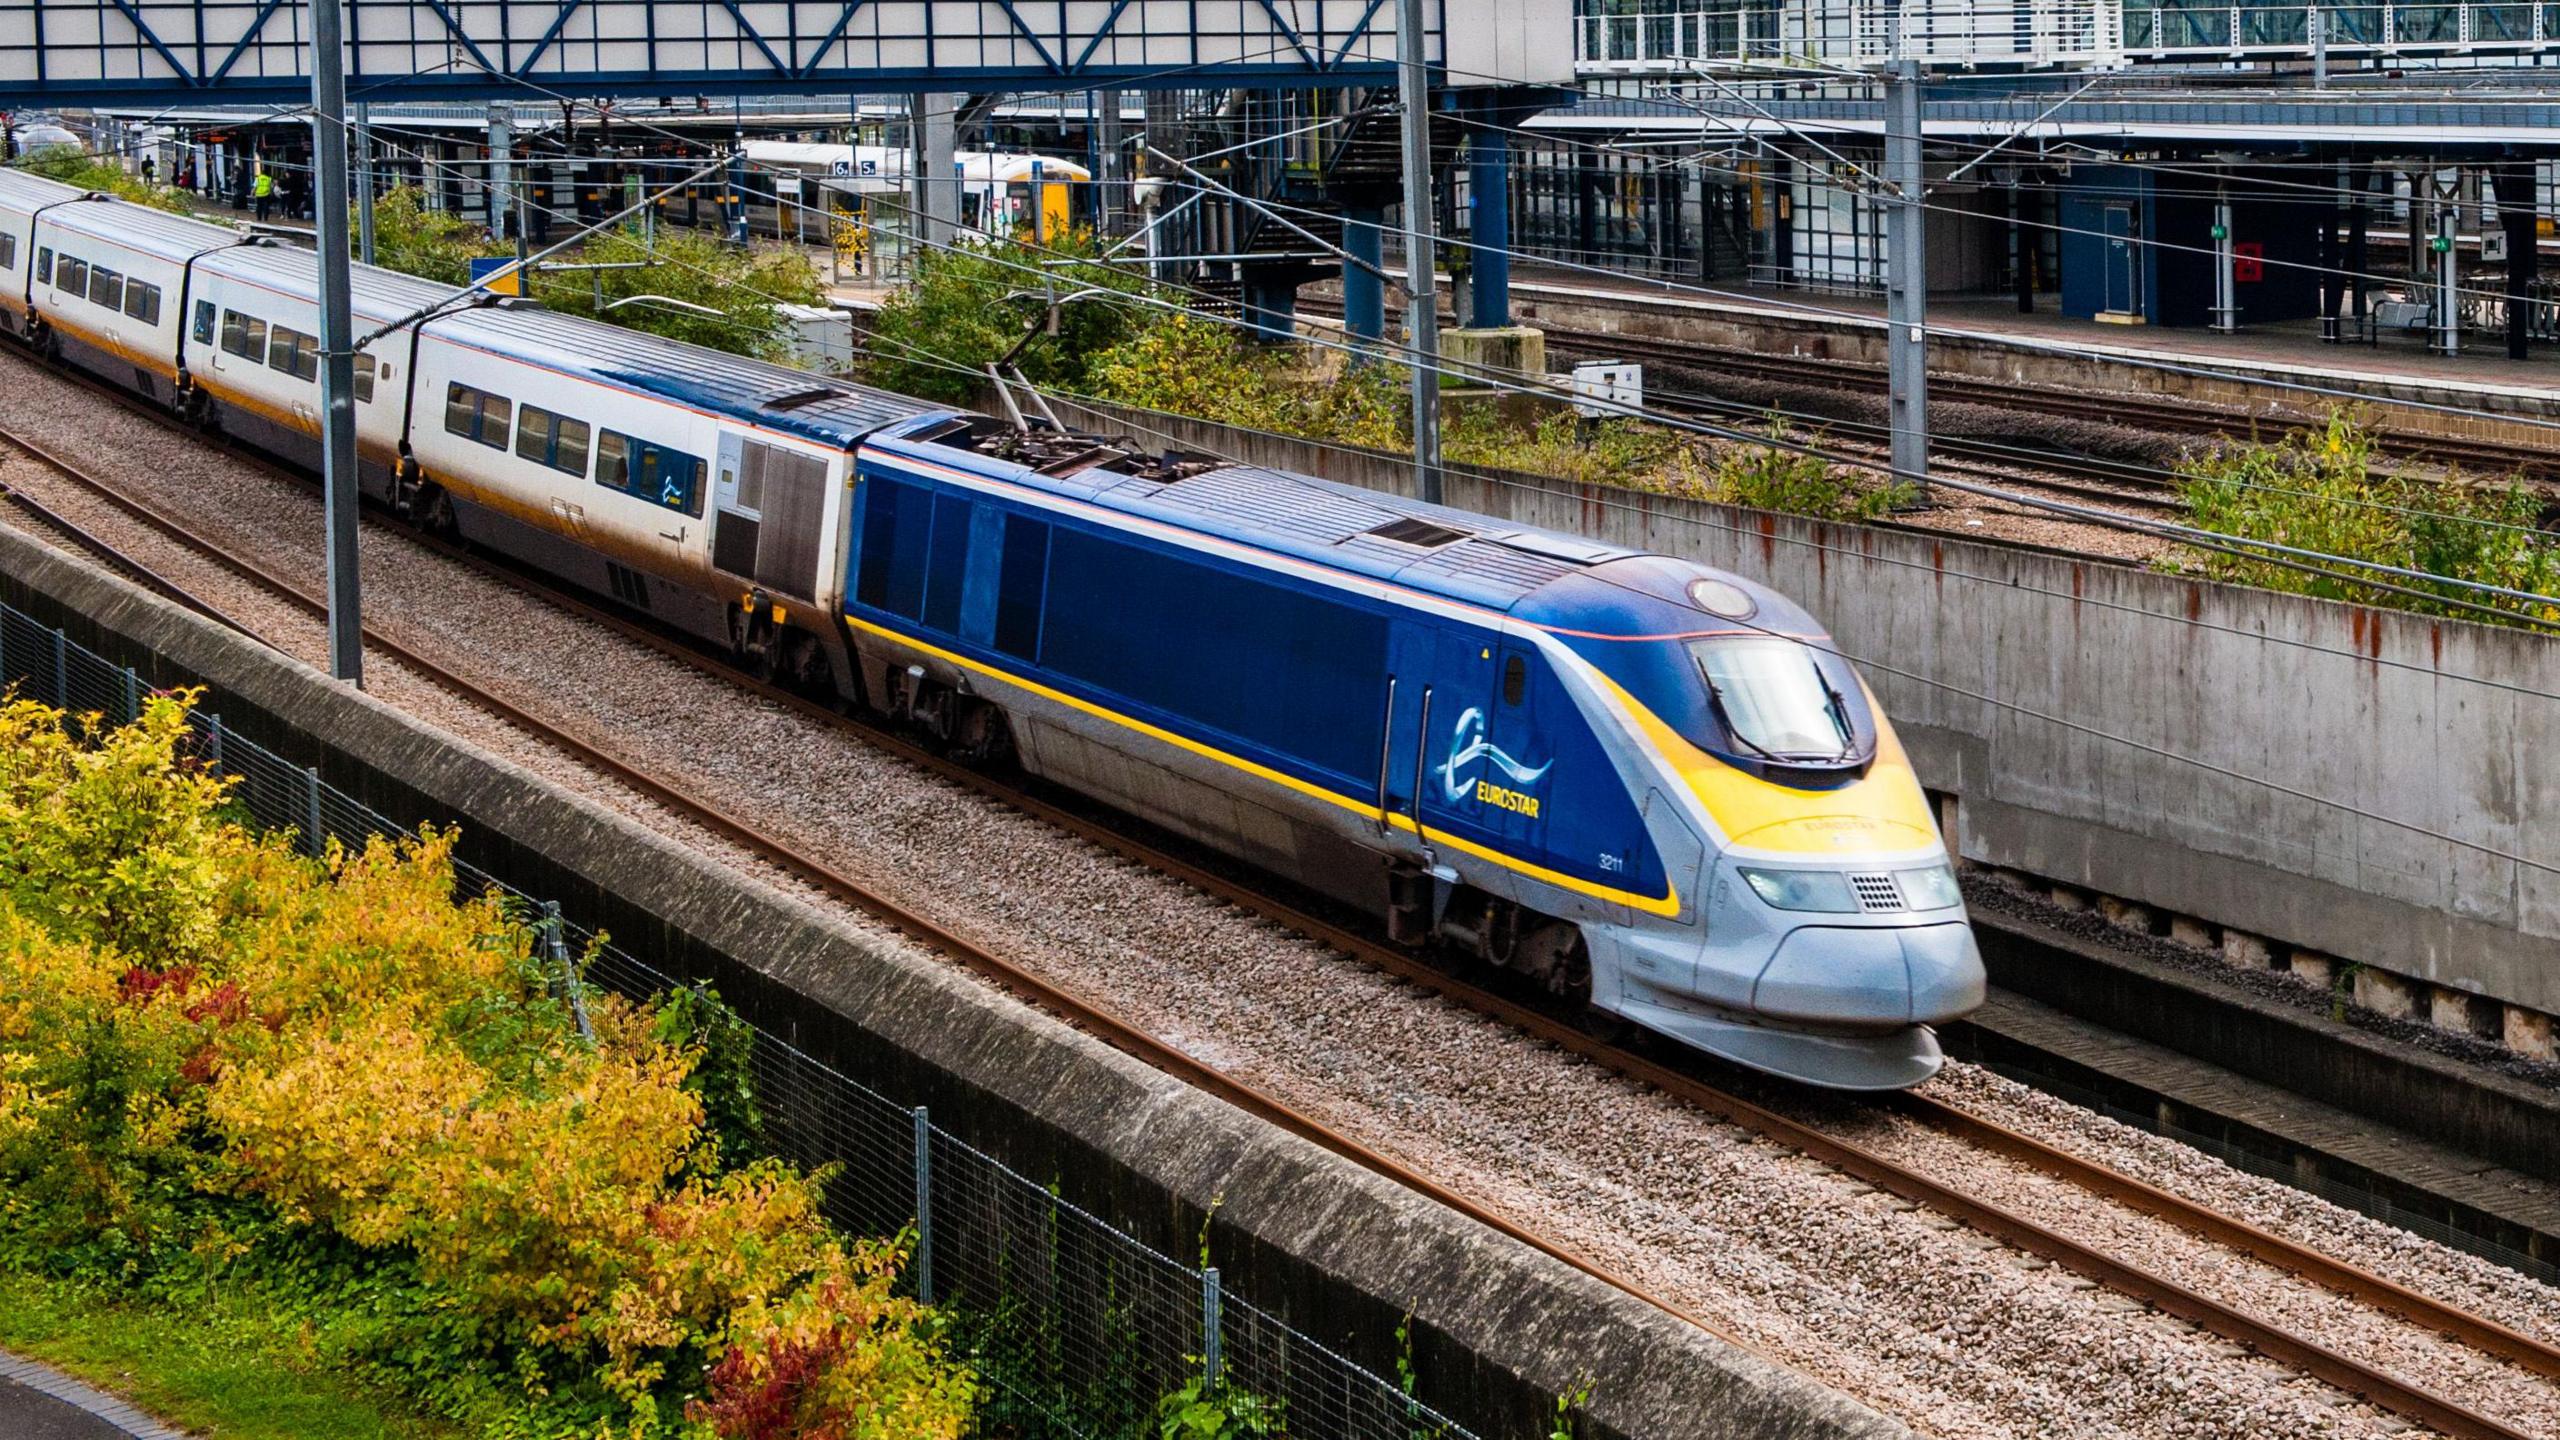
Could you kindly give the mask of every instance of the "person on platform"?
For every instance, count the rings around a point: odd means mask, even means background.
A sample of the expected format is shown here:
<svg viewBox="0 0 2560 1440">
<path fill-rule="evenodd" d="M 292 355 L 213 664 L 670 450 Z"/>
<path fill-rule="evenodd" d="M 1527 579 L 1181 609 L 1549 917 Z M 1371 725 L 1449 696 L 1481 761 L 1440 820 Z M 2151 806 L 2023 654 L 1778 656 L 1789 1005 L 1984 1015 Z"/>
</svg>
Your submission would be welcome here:
<svg viewBox="0 0 2560 1440">
<path fill-rule="evenodd" d="M 146 188 L 156 188 L 157 169 L 155 157 L 146 153 L 140 161 L 140 177 Z"/>
<path fill-rule="evenodd" d="M 274 178 L 263 164 L 258 164 L 251 185 L 251 191 L 254 203 L 254 218 L 261 223 L 269 219 L 275 188 Z"/>
</svg>

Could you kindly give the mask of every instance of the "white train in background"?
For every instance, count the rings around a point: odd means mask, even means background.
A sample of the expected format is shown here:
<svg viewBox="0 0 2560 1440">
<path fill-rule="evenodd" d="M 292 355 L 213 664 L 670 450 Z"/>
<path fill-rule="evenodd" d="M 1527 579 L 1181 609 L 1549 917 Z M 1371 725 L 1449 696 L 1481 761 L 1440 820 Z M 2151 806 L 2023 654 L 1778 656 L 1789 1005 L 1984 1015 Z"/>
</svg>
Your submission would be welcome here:
<svg viewBox="0 0 2560 1440">
<path fill-rule="evenodd" d="M 1007 152 L 959 151 L 954 163 L 961 186 L 961 221 L 965 227 L 999 232 L 1022 229 L 1059 234 L 1091 209 L 1086 197 L 1093 177 L 1086 166 L 1056 157 Z M 904 147 L 750 140 L 744 149 L 752 170 L 777 177 L 797 177 L 818 194 L 803 195 L 804 203 L 827 209 L 857 210 L 867 196 L 905 192 L 911 185 L 911 152 Z"/>
</svg>

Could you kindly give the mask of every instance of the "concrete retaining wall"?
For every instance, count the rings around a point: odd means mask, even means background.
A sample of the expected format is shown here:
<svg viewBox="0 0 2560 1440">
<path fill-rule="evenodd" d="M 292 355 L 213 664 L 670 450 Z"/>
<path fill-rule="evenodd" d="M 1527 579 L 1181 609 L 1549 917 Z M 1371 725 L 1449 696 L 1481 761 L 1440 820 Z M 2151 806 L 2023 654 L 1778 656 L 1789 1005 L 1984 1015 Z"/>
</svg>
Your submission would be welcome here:
<svg viewBox="0 0 2560 1440">
<path fill-rule="evenodd" d="M 1231 1290 L 1389 1375 L 1395 1322 L 1410 1307 L 1423 1397 L 1491 1436 L 1545 1436 L 1555 1395 L 1592 1380 L 1588 1434 L 1635 1437 L 1825 1437 L 1908 1440 L 1906 1427 L 1242 1113 L 1015 1002 L 896 940 L 850 926 L 226 631 L 0 527 L 0 595 L 162 686 L 205 683 L 226 724 L 398 819 L 462 823 L 465 858 L 531 893 L 559 898 L 568 914 L 671 973 L 711 977 L 748 1017 L 824 1061 L 905 1102 L 930 1104 L 938 1123 L 1028 1175 L 1060 1177 L 1064 1194 L 1167 1253 L 1189 1254 L 1209 1206 L 1220 1198 L 1212 1244 Z"/>
<path fill-rule="evenodd" d="M 1763 580 L 1808 605 L 1860 662 L 1932 789 L 1957 797 L 1955 836 L 1963 855 L 2544 1012 L 2560 1011 L 2560 875 L 2507 856 L 2560 862 L 2560 645 L 2538 634 L 2305 599 L 2044 553 L 1878 527 L 1833 524 L 1523 474 L 1452 472 L 1446 498 L 1458 507 L 1702 561 Z M 1409 494 L 1409 460 L 1143 413 L 1086 411 L 1098 428 Z"/>
</svg>

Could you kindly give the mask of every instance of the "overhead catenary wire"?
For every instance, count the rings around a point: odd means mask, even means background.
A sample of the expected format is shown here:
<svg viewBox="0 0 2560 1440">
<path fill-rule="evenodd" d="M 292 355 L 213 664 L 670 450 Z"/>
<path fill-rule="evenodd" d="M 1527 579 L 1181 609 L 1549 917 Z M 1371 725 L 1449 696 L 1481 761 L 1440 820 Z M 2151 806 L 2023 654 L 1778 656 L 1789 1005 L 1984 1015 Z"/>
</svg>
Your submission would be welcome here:
<svg viewBox="0 0 2560 1440">
<path fill-rule="evenodd" d="M 2163 528 L 2166 522 L 2146 522 L 2089 507 L 2018 494 L 1997 488 L 1943 478 L 1900 474 L 1897 478 L 1923 483 L 1936 483 L 2032 508 L 2042 508 L 2090 523 L 2145 530 L 2227 553 L 2243 555 L 2289 568 L 2303 569 L 2348 583 L 2363 584 L 2383 591 L 2443 603 L 2459 609 L 2535 623 L 2539 617 L 2517 615 L 2510 610 L 2472 605 L 2455 598 L 2411 589 L 2369 577 L 2341 573 L 2333 567 L 2345 565 L 2381 574 L 2393 574 L 2405 578 L 2421 578 L 2427 583 L 2499 591 L 2501 587 L 2487 586 L 2453 577 L 2434 576 L 2387 564 L 2284 547 L 2274 542 L 2227 536 L 2182 527 Z M 1696 430 L 1721 438 L 1749 443 L 1776 443 L 1769 437 L 1736 432 L 1726 428 L 1680 424 L 1679 418 L 1639 411 L 1626 411 L 1627 418 L 1641 419 Z M 1832 463 L 1893 473 L 1892 468 L 1863 457 L 1838 455 L 1800 442 L 1778 443 L 1778 448 L 1796 448 L 1798 452 Z M 544 255 L 558 252 L 583 235 L 598 231 L 649 203 L 646 199 L 601 222 L 587 226 L 560 243 L 545 248 Z M 677 186 L 713 173 L 726 163 L 725 157 L 698 169 L 665 187 L 660 194 L 671 193 Z M 1838 423 L 1823 417 L 1763 409 L 1760 413 L 1772 413 L 1824 427 Z M 2461 523 L 2492 525 L 2500 523 L 2473 517 L 2444 515 L 2440 512 L 2418 511 Z M 1549 393 L 1542 377 L 1520 376 L 1531 393 Z M 708 143 L 670 131 L 668 135 L 677 142 L 706 149 L 716 148 Z M 2530 592 L 2502 591 L 2509 598 L 2523 599 L 2530 603 L 2540 603 Z M 1714 402 L 1711 397 L 1683 397 L 1732 408 L 1734 402 Z M 2264 547 L 2268 553 L 2233 548 L 2234 544 Z M 378 330 L 364 337 L 367 344 L 383 332 Z M 484 287 L 489 281 L 486 277 L 472 288 Z M 1522 255 L 1516 250 L 1505 249 L 1505 254 Z M 442 161 L 435 161 L 435 168 L 446 168 Z M 1465 374 L 1442 369 L 1441 374 Z M 565 213 L 544 207 L 549 214 Z M 800 208 L 815 208 L 796 201 Z"/>
<path fill-rule="evenodd" d="M 1610 401 L 1599 405 L 1628 417 L 1730 440 L 1766 445 L 1837 464 L 1878 471 L 1900 480 L 1935 484 L 2089 522 L 2146 532 L 2291 568 L 2306 569 L 2349 583 L 2361 583 L 2478 613 L 2540 625 L 2553 623 L 2540 616 L 2475 604 L 2452 597 L 2412 590 L 2369 578 L 2380 575 L 2497 596 L 2532 605 L 2560 609 L 2560 598 L 2388 564 L 2135 517 L 1970 482 L 1898 472 L 1892 465 L 1865 457 L 1844 456 L 1782 437 L 1757 435 Z M 1484 366 L 1461 371 L 1434 365 L 1434 372 L 1533 394 L 1554 394 L 1542 377 L 1497 378 Z M 1197 312 L 1150 295 L 1113 293 L 1127 302 L 1149 303 L 1190 315 Z M 1029 274 L 1046 276 L 1038 269 L 988 257 Z M 928 239 L 929 248 L 954 248 Z M 1335 345 L 1340 349 L 1361 353 L 1357 347 Z"/>
</svg>

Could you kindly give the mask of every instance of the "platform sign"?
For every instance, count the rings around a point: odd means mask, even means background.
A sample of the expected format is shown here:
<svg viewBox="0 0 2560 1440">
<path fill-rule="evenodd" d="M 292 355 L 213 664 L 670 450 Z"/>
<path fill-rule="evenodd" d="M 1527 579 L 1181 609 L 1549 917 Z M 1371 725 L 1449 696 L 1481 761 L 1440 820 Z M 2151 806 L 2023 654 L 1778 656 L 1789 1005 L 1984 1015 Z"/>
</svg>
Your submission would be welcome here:
<svg viewBox="0 0 2560 1440">
<path fill-rule="evenodd" d="M 469 280 L 478 287 L 485 278 L 514 266 L 516 262 L 510 257 L 472 258 L 469 263 Z M 521 270 L 505 275 L 482 287 L 489 293 L 512 296 L 522 296 Z"/>
</svg>

